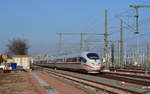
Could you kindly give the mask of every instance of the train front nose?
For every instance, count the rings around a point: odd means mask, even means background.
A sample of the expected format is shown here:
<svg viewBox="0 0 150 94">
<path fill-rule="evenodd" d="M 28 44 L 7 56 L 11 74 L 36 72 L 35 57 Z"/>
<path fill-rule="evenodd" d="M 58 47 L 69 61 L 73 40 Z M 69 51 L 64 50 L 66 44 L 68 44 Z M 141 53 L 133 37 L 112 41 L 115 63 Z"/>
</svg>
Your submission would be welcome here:
<svg viewBox="0 0 150 94">
<path fill-rule="evenodd" d="M 88 60 L 90 61 L 86 63 L 88 64 L 85 64 L 87 69 L 89 73 L 96 73 L 100 72 L 101 68 L 100 66 L 101 66 L 98 60 L 94 61 L 96 60 Z"/>
<path fill-rule="evenodd" d="M 100 58 L 99 58 L 98 54 L 94 53 L 87 53 L 85 57 L 86 57 L 87 61 L 87 63 L 85 65 L 87 66 L 87 70 L 93 72 L 99 72 L 101 68 Z"/>
<path fill-rule="evenodd" d="M 99 54 L 93 53 L 89 53 L 87 54 L 87 58 L 88 60 L 90 65 L 94 67 L 100 67 L 101 65 L 100 59 L 98 55 Z"/>
<path fill-rule="evenodd" d="M 95 70 L 100 69 L 101 64 L 99 60 L 96 60 L 92 62 L 91 61 L 91 65 Z"/>
</svg>

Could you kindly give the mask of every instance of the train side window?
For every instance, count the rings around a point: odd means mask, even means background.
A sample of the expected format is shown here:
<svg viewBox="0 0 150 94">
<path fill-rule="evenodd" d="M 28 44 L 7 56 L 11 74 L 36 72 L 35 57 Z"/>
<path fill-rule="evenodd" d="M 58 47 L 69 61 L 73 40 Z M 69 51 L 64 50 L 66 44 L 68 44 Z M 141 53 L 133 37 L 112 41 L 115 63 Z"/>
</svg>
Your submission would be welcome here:
<svg viewBox="0 0 150 94">
<path fill-rule="evenodd" d="M 69 62 L 71 60 L 68 58 L 67 57 L 66 62 Z"/>
<path fill-rule="evenodd" d="M 70 62 L 71 61 L 69 57 L 68 59 L 67 57 L 66 62 Z"/>
<path fill-rule="evenodd" d="M 67 60 L 65 61 L 70 62 L 77 62 L 77 58 L 76 57 L 74 58 L 67 58 Z"/>
<path fill-rule="evenodd" d="M 73 58 L 72 62 L 77 62 L 77 58 L 75 58 L 77 57 Z"/>
<path fill-rule="evenodd" d="M 83 62 L 86 63 L 88 61 L 83 57 L 79 57 L 79 62 Z"/>
<path fill-rule="evenodd" d="M 56 62 L 63 62 L 63 59 L 56 59 Z"/>
</svg>

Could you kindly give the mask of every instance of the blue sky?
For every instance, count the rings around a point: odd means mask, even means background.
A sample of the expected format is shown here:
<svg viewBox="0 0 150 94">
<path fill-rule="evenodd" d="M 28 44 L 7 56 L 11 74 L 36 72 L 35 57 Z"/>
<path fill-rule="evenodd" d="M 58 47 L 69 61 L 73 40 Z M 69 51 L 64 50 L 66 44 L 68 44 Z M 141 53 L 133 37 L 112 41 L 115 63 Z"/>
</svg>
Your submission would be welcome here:
<svg viewBox="0 0 150 94">
<path fill-rule="evenodd" d="M 111 26 L 113 24 L 120 25 L 114 20 L 114 16 L 118 13 L 121 13 L 129 10 L 130 12 L 130 9 L 135 9 L 129 7 L 130 4 L 140 4 L 144 5 L 149 4 L 150 6 L 150 0 L 0 0 L 0 49 L 0 53 L 2 53 L 6 50 L 5 46 L 8 42 L 8 40 L 10 40 L 14 38 L 22 37 L 22 33 L 24 33 L 24 36 L 27 41 L 30 45 L 30 48 L 29 53 L 34 55 L 48 53 L 53 53 L 57 51 L 58 37 L 55 33 L 62 32 L 79 32 L 100 33 L 104 33 L 104 21 L 105 17 L 104 12 L 106 7 L 108 10 L 108 18 L 111 23 L 112 20 Z M 148 9 L 143 10 L 142 8 L 142 17 L 149 17 L 150 13 L 150 11 L 148 14 Z M 73 41 L 77 42 L 79 41 L 75 41 L 76 39 L 71 38 L 68 40 L 73 40 Z M 118 35 L 115 36 L 119 37 Z"/>
</svg>

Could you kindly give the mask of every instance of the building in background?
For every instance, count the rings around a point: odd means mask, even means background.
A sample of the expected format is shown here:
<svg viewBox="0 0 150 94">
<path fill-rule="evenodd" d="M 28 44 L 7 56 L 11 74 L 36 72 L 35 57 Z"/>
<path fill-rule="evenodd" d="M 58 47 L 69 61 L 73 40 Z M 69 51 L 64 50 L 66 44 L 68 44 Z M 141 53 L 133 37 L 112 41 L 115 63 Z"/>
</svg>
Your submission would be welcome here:
<svg viewBox="0 0 150 94">
<path fill-rule="evenodd" d="M 31 56 L 23 55 L 16 55 L 12 57 L 14 63 L 17 63 L 17 66 L 22 66 L 24 70 L 25 69 L 30 69 Z"/>
<path fill-rule="evenodd" d="M 7 63 L 13 63 L 13 59 L 8 58 L 7 61 Z"/>
</svg>

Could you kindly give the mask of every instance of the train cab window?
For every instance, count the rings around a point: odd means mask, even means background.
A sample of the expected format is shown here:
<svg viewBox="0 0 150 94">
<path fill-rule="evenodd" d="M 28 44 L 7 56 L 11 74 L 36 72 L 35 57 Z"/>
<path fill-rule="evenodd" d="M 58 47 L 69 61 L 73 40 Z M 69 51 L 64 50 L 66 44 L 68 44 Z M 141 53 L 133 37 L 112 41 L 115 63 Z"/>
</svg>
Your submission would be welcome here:
<svg viewBox="0 0 150 94">
<path fill-rule="evenodd" d="M 88 61 L 83 57 L 79 57 L 79 62 L 83 62 L 86 63 Z"/>
<path fill-rule="evenodd" d="M 95 60 L 99 59 L 99 58 L 98 54 L 94 53 L 88 53 L 87 56 L 89 59 L 94 59 Z"/>
</svg>

